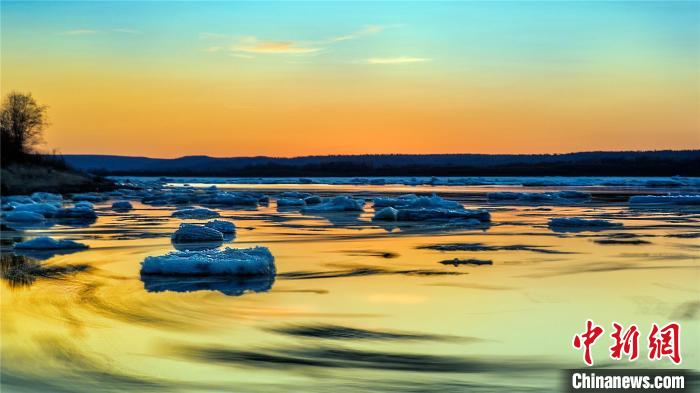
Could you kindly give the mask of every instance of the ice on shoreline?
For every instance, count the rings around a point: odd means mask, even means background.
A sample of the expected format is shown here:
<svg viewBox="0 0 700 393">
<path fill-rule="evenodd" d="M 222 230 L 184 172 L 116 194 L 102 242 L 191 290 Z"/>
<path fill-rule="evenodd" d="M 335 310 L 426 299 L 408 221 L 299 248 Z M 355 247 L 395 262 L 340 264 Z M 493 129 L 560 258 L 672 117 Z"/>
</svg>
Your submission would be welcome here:
<svg viewBox="0 0 700 393">
<path fill-rule="evenodd" d="M 176 251 L 160 256 L 149 256 L 141 263 L 141 274 L 193 276 L 205 276 L 209 275 L 224 276 L 274 276 L 276 272 L 273 256 L 267 247 L 257 247 L 246 249 L 225 248 L 221 250 L 187 251 Z"/>
</svg>

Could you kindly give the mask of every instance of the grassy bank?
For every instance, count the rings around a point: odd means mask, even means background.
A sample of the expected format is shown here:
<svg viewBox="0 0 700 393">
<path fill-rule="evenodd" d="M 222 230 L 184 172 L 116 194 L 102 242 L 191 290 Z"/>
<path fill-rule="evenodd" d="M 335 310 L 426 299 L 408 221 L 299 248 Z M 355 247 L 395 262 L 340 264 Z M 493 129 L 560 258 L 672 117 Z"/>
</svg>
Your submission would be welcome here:
<svg viewBox="0 0 700 393">
<path fill-rule="evenodd" d="M 4 165 L 0 174 L 0 186 L 2 195 L 14 195 L 29 194 L 39 191 L 64 194 L 69 193 L 99 191 L 107 191 L 115 188 L 114 183 L 102 177 L 92 175 L 66 168 L 57 168 L 52 166 L 32 163 Z"/>
</svg>

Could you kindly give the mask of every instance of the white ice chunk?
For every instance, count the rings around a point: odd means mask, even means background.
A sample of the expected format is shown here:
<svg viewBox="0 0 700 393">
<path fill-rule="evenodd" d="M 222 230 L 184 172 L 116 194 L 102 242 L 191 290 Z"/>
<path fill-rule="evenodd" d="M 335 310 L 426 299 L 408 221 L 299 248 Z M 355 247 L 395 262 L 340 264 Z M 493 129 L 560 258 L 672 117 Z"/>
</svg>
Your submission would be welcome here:
<svg viewBox="0 0 700 393">
<path fill-rule="evenodd" d="M 78 208 L 83 208 L 94 209 L 94 204 L 88 201 L 80 201 L 74 204 L 74 206 Z"/>
<path fill-rule="evenodd" d="M 488 211 L 480 209 L 469 210 L 465 209 L 449 209 L 433 208 L 427 209 L 423 208 L 415 209 L 404 209 L 398 209 L 397 218 L 398 221 L 417 221 L 440 220 L 451 220 L 458 219 L 463 220 L 474 219 L 484 223 L 490 222 L 490 214 Z"/>
<path fill-rule="evenodd" d="M 60 194 L 56 194 L 44 192 L 36 192 L 31 195 L 31 199 L 37 202 L 60 202 L 64 199 L 63 198 Z"/>
<path fill-rule="evenodd" d="M 192 224 L 180 224 L 180 227 L 172 234 L 171 239 L 173 243 L 194 243 L 207 242 L 218 243 L 223 242 L 223 235 L 219 230 L 204 226 Z"/>
<path fill-rule="evenodd" d="M 59 209 L 55 206 L 51 204 L 47 203 L 34 203 L 32 204 L 26 204 L 18 205 L 14 207 L 13 211 L 17 212 L 21 211 L 25 211 L 37 213 L 42 215 L 45 217 L 52 217 L 56 214 Z"/>
<path fill-rule="evenodd" d="M 5 215 L 5 220 L 12 222 L 42 222 L 46 219 L 43 215 L 36 212 L 28 211 L 12 211 Z"/>
<path fill-rule="evenodd" d="M 30 250 L 51 250 L 88 249 L 87 245 L 70 240 L 58 240 L 48 237 L 37 237 L 37 238 L 15 244 L 15 249 Z"/>
<path fill-rule="evenodd" d="M 398 210 L 390 206 L 388 206 L 376 212 L 373 218 L 374 220 L 387 221 L 395 221 L 397 220 Z"/>
<path fill-rule="evenodd" d="M 112 204 L 112 210 L 121 211 L 127 211 L 133 209 L 133 208 L 132 204 L 128 201 L 117 201 Z"/>
<path fill-rule="evenodd" d="M 354 211 L 363 211 L 364 200 L 356 199 L 346 196 L 338 196 L 317 205 L 304 207 L 301 211 L 310 213 L 317 212 L 331 212 Z"/>
<path fill-rule="evenodd" d="M 446 200 L 434 194 L 430 197 L 426 196 L 417 196 L 413 194 L 406 195 L 403 195 L 396 198 L 384 197 L 379 197 L 374 199 L 374 208 L 381 207 L 390 206 L 398 208 L 422 208 L 445 209 L 462 209 L 464 208 L 459 202 Z"/>
<path fill-rule="evenodd" d="M 162 256 L 149 256 L 142 263 L 141 274 L 176 275 L 215 275 L 238 276 L 273 276 L 276 271 L 273 256 L 267 247 L 257 247 L 246 249 L 238 249 L 226 248 L 222 250 L 182 251 L 172 252 Z"/>
<path fill-rule="evenodd" d="M 635 205 L 647 204 L 658 205 L 700 205 L 700 195 L 659 195 L 657 196 L 651 195 L 645 196 L 631 196 L 628 203 Z"/>
<path fill-rule="evenodd" d="M 73 194 L 72 199 L 72 200 L 76 202 L 80 201 L 95 202 L 100 202 L 106 200 L 106 196 L 96 193 L 80 193 L 78 194 Z"/>
<path fill-rule="evenodd" d="M 81 219 L 85 220 L 96 219 L 97 215 L 94 210 L 90 207 L 85 205 L 77 206 L 70 208 L 62 208 L 58 210 L 54 216 L 55 218 L 68 219 Z"/>
<path fill-rule="evenodd" d="M 187 219 L 206 219 L 219 217 L 221 215 L 217 212 L 209 209 L 203 208 L 186 208 L 184 209 L 178 210 L 172 213 L 172 217 Z"/>
<path fill-rule="evenodd" d="M 224 234 L 233 234 L 237 231 L 234 223 L 228 221 L 218 220 L 213 220 L 204 224 L 206 227 L 214 229 Z"/>
<path fill-rule="evenodd" d="M 292 206 L 303 206 L 305 205 L 305 201 L 303 199 L 299 198 L 281 198 L 277 200 L 277 206 L 281 207 Z"/>
</svg>

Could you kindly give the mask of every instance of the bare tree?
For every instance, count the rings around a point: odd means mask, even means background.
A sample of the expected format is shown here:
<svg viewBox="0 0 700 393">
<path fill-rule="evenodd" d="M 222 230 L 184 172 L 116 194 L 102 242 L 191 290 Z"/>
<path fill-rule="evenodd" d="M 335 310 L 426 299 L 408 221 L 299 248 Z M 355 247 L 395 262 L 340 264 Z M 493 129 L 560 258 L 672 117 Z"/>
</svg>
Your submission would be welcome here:
<svg viewBox="0 0 700 393">
<path fill-rule="evenodd" d="M 2 160 L 3 164 L 22 160 L 34 152 L 36 146 L 42 142 L 42 134 L 47 124 L 46 114 L 47 106 L 37 104 L 35 100 L 30 93 L 26 94 L 12 91 L 7 95 L 0 109 L 0 121 Z"/>
</svg>

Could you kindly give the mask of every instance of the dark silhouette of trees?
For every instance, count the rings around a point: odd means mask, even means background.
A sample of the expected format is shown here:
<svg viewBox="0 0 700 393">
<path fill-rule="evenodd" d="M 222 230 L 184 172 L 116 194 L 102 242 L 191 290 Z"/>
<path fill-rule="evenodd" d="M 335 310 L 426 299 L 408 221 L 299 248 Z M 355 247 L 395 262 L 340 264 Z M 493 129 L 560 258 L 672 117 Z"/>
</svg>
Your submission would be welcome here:
<svg viewBox="0 0 700 393">
<path fill-rule="evenodd" d="M 2 165 L 26 161 L 35 151 L 36 146 L 42 141 L 42 134 L 47 124 L 46 114 L 47 106 L 38 104 L 30 93 L 12 92 L 7 95 L 0 109 L 0 120 Z"/>
</svg>

